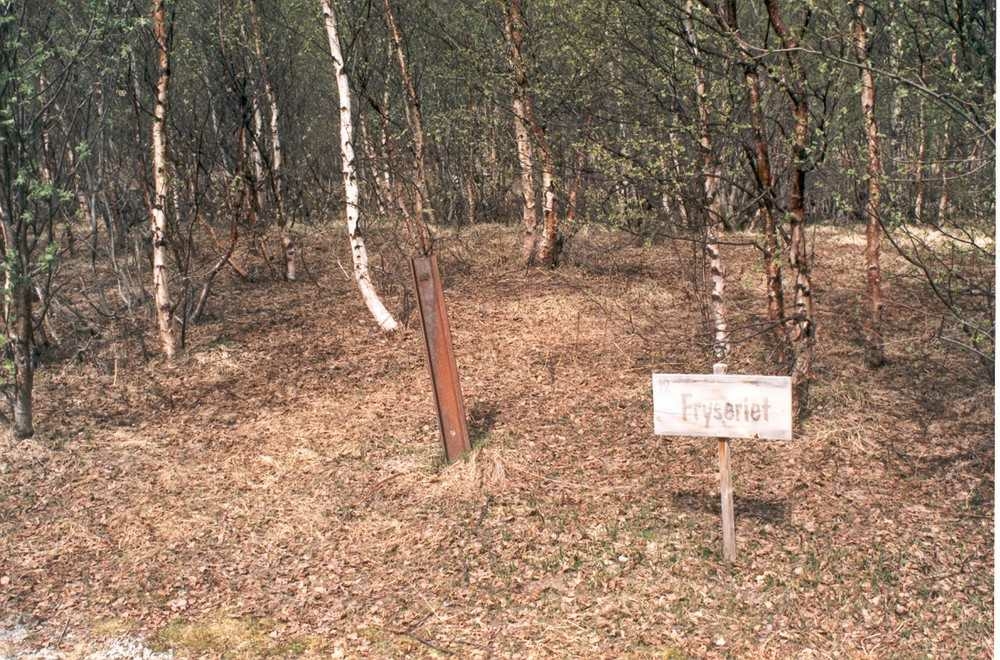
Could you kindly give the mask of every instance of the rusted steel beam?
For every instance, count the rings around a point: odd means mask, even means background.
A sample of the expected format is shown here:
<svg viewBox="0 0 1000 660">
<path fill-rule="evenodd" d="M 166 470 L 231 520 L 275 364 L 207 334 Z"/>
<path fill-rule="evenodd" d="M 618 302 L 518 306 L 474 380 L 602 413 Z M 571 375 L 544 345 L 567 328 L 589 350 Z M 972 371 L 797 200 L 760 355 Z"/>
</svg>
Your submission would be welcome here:
<svg viewBox="0 0 1000 660">
<path fill-rule="evenodd" d="M 442 285 L 435 255 L 411 257 L 411 263 L 424 335 L 426 352 L 438 415 L 439 426 L 448 462 L 452 461 L 471 448 L 467 427 L 465 410 L 446 312 Z"/>
</svg>

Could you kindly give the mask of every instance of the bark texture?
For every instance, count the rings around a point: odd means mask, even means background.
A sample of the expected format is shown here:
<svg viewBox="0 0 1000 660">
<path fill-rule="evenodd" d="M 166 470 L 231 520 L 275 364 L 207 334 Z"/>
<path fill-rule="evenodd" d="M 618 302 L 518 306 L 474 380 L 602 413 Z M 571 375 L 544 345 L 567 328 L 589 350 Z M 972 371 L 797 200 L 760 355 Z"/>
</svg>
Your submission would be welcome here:
<svg viewBox="0 0 1000 660">
<path fill-rule="evenodd" d="M 881 331 L 884 304 L 881 283 L 880 255 L 881 251 L 881 226 L 880 219 L 883 171 L 880 150 L 880 141 L 875 113 L 876 90 L 868 52 L 868 32 L 864 19 L 865 6 L 861 1 L 853 4 L 854 14 L 854 46 L 861 73 L 861 107 L 864 120 L 867 148 L 867 184 L 868 196 L 864 211 L 866 227 L 866 247 L 865 254 L 867 303 L 868 313 L 865 325 L 866 344 L 865 354 L 867 365 L 875 369 L 884 363 L 884 344 Z"/>
<path fill-rule="evenodd" d="M 270 110 L 271 166 L 276 207 L 285 265 L 285 278 L 294 282 L 297 278 L 297 250 L 291 234 L 292 219 L 288 216 L 286 208 L 283 162 L 283 147 L 280 128 L 280 107 L 272 82 L 268 64 L 263 51 L 262 39 L 259 18 L 257 14 L 257 0 L 253 0 L 250 7 L 255 50 L 259 63 L 265 95 Z"/>
<path fill-rule="evenodd" d="M 542 169 L 543 217 L 542 235 L 539 245 L 537 257 L 539 264 L 547 266 L 553 266 L 556 257 L 555 252 L 559 224 L 555 178 L 555 166 L 547 144 L 540 128 L 536 126 L 537 141 L 539 140 Z"/>
<path fill-rule="evenodd" d="M 428 256 L 432 250 L 432 240 L 427 223 L 432 223 L 435 217 L 432 205 L 426 168 L 425 139 L 420 101 L 407 62 L 401 33 L 390 0 L 383 0 L 385 19 L 390 34 L 406 96 L 405 115 L 413 137 L 414 159 L 414 169 L 416 176 L 417 194 L 415 198 L 415 210 L 412 231 L 421 253 Z"/>
<path fill-rule="evenodd" d="M 331 56 L 333 60 L 337 83 L 339 106 L 340 139 L 343 183 L 345 190 L 345 212 L 351 247 L 354 275 L 363 300 L 379 326 L 386 332 L 395 330 L 399 326 L 375 292 L 369 272 L 367 251 L 359 226 L 359 191 L 353 144 L 353 130 L 350 87 L 345 68 L 343 55 L 337 30 L 336 18 L 329 0 L 320 0 Z"/>
<path fill-rule="evenodd" d="M 14 283 L 12 292 L 13 300 L 11 306 L 14 316 L 10 321 L 14 332 L 10 333 L 13 346 L 14 368 L 13 418 L 12 433 L 15 438 L 22 439 L 34 436 L 32 398 L 34 365 L 32 358 L 33 347 L 32 292 L 26 273 L 15 273 L 15 277 L 23 281 Z M 18 248 L 21 255 L 27 254 L 27 241 Z M 21 258 L 22 267 L 27 266 Z"/>
<path fill-rule="evenodd" d="M 175 355 L 178 345 L 178 332 L 172 317 L 173 307 L 169 290 L 167 267 L 167 253 L 168 228 L 165 210 L 169 191 L 169 170 L 167 162 L 167 146 L 166 123 L 170 74 L 170 62 L 165 0 L 153 0 L 152 7 L 153 28 L 157 51 L 158 73 L 152 130 L 154 195 L 151 206 L 151 227 L 153 254 L 153 283 L 156 314 L 160 340 L 164 354 L 170 359 Z"/>
<path fill-rule="evenodd" d="M 528 266 L 535 262 L 538 245 L 538 228 L 539 222 L 536 206 L 536 196 L 534 170 L 534 156 L 530 130 L 533 116 L 532 101 L 529 93 L 526 67 L 523 56 L 523 43 L 524 21 L 520 0 L 509 0 L 505 5 L 505 32 L 508 48 L 508 56 L 514 79 L 512 105 L 516 145 L 520 169 L 522 204 L 522 218 L 524 230 L 522 257 Z"/>
<path fill-rule="evenodd" d="M 775 212 L 774 183 L 769 156 L 769 152 L 761 101 L 759 77 L 755 65 L 748 65 L 745 71 L 745 83 L 747 87 L 752 127 L 754 135 L 755 169 L 758 188 L 759 208 L 763 222 L 764 238 L 763 256 L 765 265 L 768 321 L 772 324 L 779 344 L 783 349 L 787 339 L 784 324 L 785 311 L 780 250 L 777 221 Z"/>
<path fill-rule="evenodd" d="M 265 179 L 265 172 L 262 148 L 264 141 L 264 121 L 259 98 L 254 92 L 252 102 L 252 109 L 253 129 L 250 141 L 250 148 L 253 166 L 253 191 L 259 213 L 264 213 L 264 194 L 263 183 Z"/>
<path fill-rule="evenodd" d="M 783 356 L 787 346 L 781 260 L 773 176 L 769 154 L 769 147 L 761 96 L 761 86 L 758 62 L 743 38 L 739 27 L 736 0 L 727 0 L 725 4 L 717 5 L 716 12 L 722 28 L 728 32 L 739 53 L 747 95 L 751 128 L 754 142 L 753 163 L 756 182 L 758 212 L 762 221 L 764 236 L 763 255 L 767 296 L 767 318 L 773 330 L 779 353 Z"/>
<path fill-rule="evenodd" d="M 918 100 L 918 115 L 917 119 L 918 145 L 916 159 L 913 166 L 914 184 L 914 219 L 917 224 L 923 223 L 924 217 L 926 190 L 924 164 L 927 148 L 927 140 L 925 100 L 922 94 Z M 921 65 L 920 78 L 924 77 L 924 69 Z"/>
<path fill-rule="evenodd" d="M 695 89 L 698 113 L 699 146 L 701 151 L 703 171 L 705 255 L 711 284 L 710 309 L 713 328 L 713 354 L 715 362 L 722 363 L 726 361 L 731 348 L 725 310 L 725 294 L 726 276 L 719 241 L 723 221 L 719 201 L 720 166 L 712 143 L 710 102 L 707 95 L 707 83 L 704 64 L 702 60 L 692 18 L 693 2 L 688 0 L 682 21 L 687 45 L 693 60 L 695 72 Z"/>
<path fill-rule="evenodd" d="M 0 206 L 0 223 L 3 233 L 3 247 L 9 256 L 9 270 L 5 273 L 3 311 L 6 336 L 9 365 L 5 370 L 4 380 L 10 379 L 10 387 L 4 391 L 12 417 L 0 416 L 9 425 L 12 436 L 16 439 L 24 439 L 34 435 L 32 404 L 34 365 L 32 359 L 34 345 L 32 313 L 33 295 L 29 273 L 31 265 L 27 258 L 29 251 L 26 223 L 22 219 L 15 220 Z"/>
<path fill-rule="evenodd" d="M 788 191 L 787 211 L 790 229 L 789 263 L 795 278 L 794 314 L 789 323 L 789 335 L 794 353 L 792 372 L 796 411 L 800 413 L 805 410 L 808 394 L 808 384 L 811 377 L 816 335 L 810 264 L 805 232 L 806 220 L 806 175 L 811 168 L 809 152 L 809 110 L 807 77 L 800 60 L 798 40 L 784 23 L 777 0 L 765 0 L 770 23 L 781 40 L 787 65 L 787 80 L 782 83 L 789 98 L 794 121 L 792 148 L 792 166 Z"/>
</svg>

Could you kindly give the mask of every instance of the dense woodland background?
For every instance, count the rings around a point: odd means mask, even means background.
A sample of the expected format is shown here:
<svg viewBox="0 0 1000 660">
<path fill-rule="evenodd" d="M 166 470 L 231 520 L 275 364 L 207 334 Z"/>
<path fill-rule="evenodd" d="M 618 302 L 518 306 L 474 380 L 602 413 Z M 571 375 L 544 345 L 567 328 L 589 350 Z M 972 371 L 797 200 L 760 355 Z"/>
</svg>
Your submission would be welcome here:
<svg viewBox="0 0 1000 660">
<path fill-rule="evenodd" d="M 360 215 L 356 236 L 374 236 L 374 284 L 398 311 L 409 303 L 403 255 L 434 249 L 427 238 L 481 222 L 523 223 L 526 262 L 553 266 L 585 227 L 625 231 L 641 243 L 675 241 L 679 249 L 706 247 L 703 266 L 692 269 L 716 359 L 723 360 L 732 338 L 775 330 L 775 359 L 802 384 L 809 380 L 817 329 L 810 288 L 811 228 L 828 224 L 868 232 L 866 254 L 857 258 L 858 278 L 869 274 L 866 329 L 869 363 L 881 364 L 879 243 L 911 262 L 939 304 L 936 337 L 992 362 L 994 335 L 994 6 L 987 2 L 792 3 L 764 2 L 452 2 L 348 2 L 330 11 L 352 98 L 340 99 L 320 1 L 166 2 L 3 2 L 2 163 L 7 418 L 22 438 L 32 432 L 30 397 L 34 368 L 71 360 L 99 360 L 112 370 L 184 347 L 189 329 L 212 311 L 211 286 L 221 271 L 248 281 L 309 278 L 310 258 L 295 250 L 301 236 L 319 234 L 326 241 L 343 241 L 344 195 L 339 108 L 349 106 Z M 758 244 L 770 284 L 761 326 L 725 328 L 719 276 L 724 278 L 726 231 Z"/>
</svg>

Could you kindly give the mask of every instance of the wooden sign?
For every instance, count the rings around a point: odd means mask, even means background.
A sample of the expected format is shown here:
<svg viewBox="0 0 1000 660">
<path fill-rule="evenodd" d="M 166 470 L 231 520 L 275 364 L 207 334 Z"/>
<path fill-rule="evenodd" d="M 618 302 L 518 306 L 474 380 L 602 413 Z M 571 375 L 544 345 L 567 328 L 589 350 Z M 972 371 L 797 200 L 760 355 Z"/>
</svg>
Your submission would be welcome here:
<svg viewBox="0 0 1000 660">
<path fill-rule="evenodd" d="M 718 439 L 723 548 L 723 556 L 729 563 L 736 560 L 735 519 L 731 471 L 731 438 L 792 439 L 792 398 L 790 377 L 726 375 L 726 363 L 714 364 L 713 375 L 679 374 L 652 374 L 654 431 L 657 435 L 673 435 L 714 437 Z"/>
<path fill-rule="evenodd" d="M 786 440 L 792 440 L 792 408 L 791 379 L 787 377 L 746 375 L 653 374 L 653 394 L 654 432 L 658 435 L 669 435 Z"/>
</svg>

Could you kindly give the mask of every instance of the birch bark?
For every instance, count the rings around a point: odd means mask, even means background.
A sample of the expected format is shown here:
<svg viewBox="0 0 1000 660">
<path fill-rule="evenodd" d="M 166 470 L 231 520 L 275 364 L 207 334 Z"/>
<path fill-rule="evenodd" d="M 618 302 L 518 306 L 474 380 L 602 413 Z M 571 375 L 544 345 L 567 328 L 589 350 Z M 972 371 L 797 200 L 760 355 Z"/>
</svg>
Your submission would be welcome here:
<svg viewBox="0 0 1000 660">
<path fill-rule="evenodd" d="M 287 280 L 295 281 L 297 277 L 297 251 L 291 232 L 292 219 L 286 213 L 283 162 L 283 148 L 280 129 L 280 107 L 272 83 L 269 68 L 263 51 L 260 25 L 256 7 L 258 0 L 254 0 L 251 4 L 250 8 L 255 50 L 259 62 L 265 94 L 270 110 L 270 130 L 272 159 L 271 168 L 273 174 L 275 199 L 285 263 L 285 275 Z"/>
<path fill-rule="evenodd" d="M 726 318 L 724 293 L 726 280 L 719 240 L 722 218 L 720 211 L 719 197 L 720 167 L 713 147 L 710 120 L 710 111 L 705 70 L 692 20 L 693 0 L 687 0 L 682 21 L 686 41 L 694 63 L 695 75 L 695 88 L 698 110 L 699 143 L 703 163 L 705 252 L 712 286 L 710 308 L 713 325 L 713 354 L 715 363 L 725 363 L 731 348 Z"/>
<path fill-rule="evenodd" d="M 354 276 L 363 300 L 379 326 L 386 332 L 396 330 L 398 324 L 383 304 L 373 286 L 369 272 L 367 251 L 359 227 L 359 190 L 355 164 L 350 88 L 337 29 L 336 18 L 329 0 L 320 0 L 320 4 L 337 82 L 339 106 L 342 175 L 345 191 L 345 210 L 348 234 L 350 239 Z"/>
<path fill-rule="evenodd" d="M 12 391 L 4 392 L 12 414 L 12 419 L 1 413 L 2 422 L 9 423 L 13 439 L 24 439 L 34 435 L 32 397 L 34 369 L 31 357 L 34 344 L 33 331 L 34 326 L 32 313 L 33 299 L 30 277 L 31 263 L 27 257 L 29 253 L 26 222 L 21 218 L 15 219 L 0 205 L 0 230 L 2 230 L 3 248 L 9 256 L 9 266 L 4 278 L 3 314 L 7 343 L 11 351 L 12 373 Z"/>
<path fill-rule="evenodd" d="M 868 197 L 864 211 L 866 218 L 866 246 L 865 255 L 868 314 L 865 325 L 866 343 L 865 355 L 867 364 L 874 369 L 884 363 L 884 345 L 881 333 L 882 318 L 884 305 L 881 284 L 880 254 L 881 250 L 881 227 L 880 223 L 882 184 L 883 175 L 880 151 L 880 141 L 875 114 L 876 91 L 868 51 L 868 31 L 864 19 L 865 6 L 861 1 L 853 4 L 854 18 L 854 36 L 856 57 L 860 65 L 861 83 L 861 108 L 863 113 L 867 147 L 867 181 Z"/>
<path fill-rule="evenodd" d="M 790 227 L 789 263 L 795 277 L 794 316 L 789 325 L 791 343 L 795 354 L 792 375 L 797 413 L 803 410 L 808 391 L 808 382 L 811 377 L 816 333 L 811 281 L 811 271 L 805 232 L 806 217 L 805 200 L 806 175 L 810 168 L 809 157 L 809 113 L 807 77 L 799 58 L 798 41 L 785 24 L 777 0 L 765 0 L 770 23 L 780 39 L 786 60 L 789 79 L 783 84 L 790 101 L 794 122 L 792 149 L 793 162 L 789 185 L 787 209 Z"/>
<path fill-rule="evenodd" d="M 774 179 L 771 166 L 768 143 L 761 97 L 761 84 L 757 60 L 740 32 L 736 0 L 727 0 L 725 4 L 717 5 L 715 11 L 720 24 L 729 34 L 740 54 L 740 63 L 744 73 L 744 82 L 747 92 L 750 120 L 754 143 L 754 168 L 757 187 L 757 203 L 764 230 L 763 255 L 767 296 L 767 315 L 775 336 L 779 352 L 783 358 L 787 345 L 787 335 L 784 320 L 785 313 L 778 228 L 775 212 Z"/>
<path fill-rule="evenodd" d="M 521 179 L 522 209 L 522 218 L 524 229 L 522 256 L 527 265 L 532 265 L 535 260 L 538 244 L 537 232 L 539 221 L 536 208 L 536 196 L 534 170 L 534 157 L 530 131 L 531 119 L 533 115 L 531 99 L 528 90 L 527 74 L 522 52 L 524 22 L 520 0 L 508 0 L 504 7 L 505 20 L 504 25 L 508 49 L 508 57 L 514 76 L 512 102 L 515 136 Z"/>
<path fill-rule="evenodd" d="M 543 219 L 542 234 L 538 250 L 538 262 L 545 266 L 552 266 L 556 257 L 555 252 L 555 247 L 558 231 L 557 199 L 555 185 L 555 166 L 543 132 L 536 123 L 535 127 L 536 139 L 539 143 L 542 169 Z"/>
<path fill-rule="evenodd" d="M 432 240 L 428 227 L 428 220 L 433 221 L 434 214 L 430 196 L 426 169 L 425 140 L 420 102 L 407 62 L 402 41 L 402 35 L 397 23 L 390 0 L 383 0 L 386 23 L 389 30 L 406 95 L 405 116 L 413 137 L 414 153 L 414 169 L 417 180 L 417 191 L 413 232 L 422 254 L 427 255 L 432 251 Z"/>
<path fill-rule="evenodd" d="M 745 78 L 748 94 L 755 145 L 756 174 L 758 182 L 759 207 L 763 219 L 764 237 L 764 253 L 766 285 L 768 301 L 768 320 L 772 324 L 780 344 L 784 345 L 787 338 L 783 324 L 785 312 L 781 265 L 774 197 L 773 180 L 763 114 L 761 106 L 759 75 L 754 65 L 748 65 L 745 71 Z"/>
<path fill-rule="evenodd" d="M 945 224 L 948 215 L 950 202 L 949 196 L 948 175 L 948 170 L 947 165 L 951 155 L 950 142 L 950 128 L 951 120 L 948 116 L 944 122 L 941 141 L 943 145 L 939 162 L 935 164 L 934 170 L 936 175 L 940 176 L 940 190 L 937 207 L 937 223 L 940 227 Z"/>
<path fill-rule="evenodd" d="M 252 157 L 254 181 L 253 192 L 259 214 L 264 214 L 263 182 L 265 178 L 262 149 L 261 145 L 265 142 L 263 115 L 257 92 L 253 92 L 252 109 L 253 129 L 250 141 L 250 149 Z"/>
<path fill-rule="evenodd" d="M 913 171 L 915 184 L 914 205 L 914 219 L 917 224 L 923 223 L 925 205 L 926 187 L 924 176 L 924 162 L 926 158 L 927 140 L 925 101 L 924 95 L 920 95 L 918 102 L 917 124 L 918 136 L 918 146 L 916 160 L 913 166 Z M 924 68 L 921 64 L 919 76 L 924 79 Z"/>
<path fill-rule="evenodd" d="M 167 220 L 165 212 L 169 190 L 169 171 L 167 163 L 167 147 L 166 124 L 170 75 L 169 48 L 167 32 L 165 0 L 152 0 L 152 13 L 154 36 L 158 53 L 158 77 L 152 131 L 154 194 L 151 206 L 151 226 L 153 253 L 153 281 L 155 308 L 160 339 L 164 353 L 169 359 L 175 355 L 177 348 L 177 329 L 172 317 L 172 304 L 169 291 L 167 267 Z"/>
</svg>

